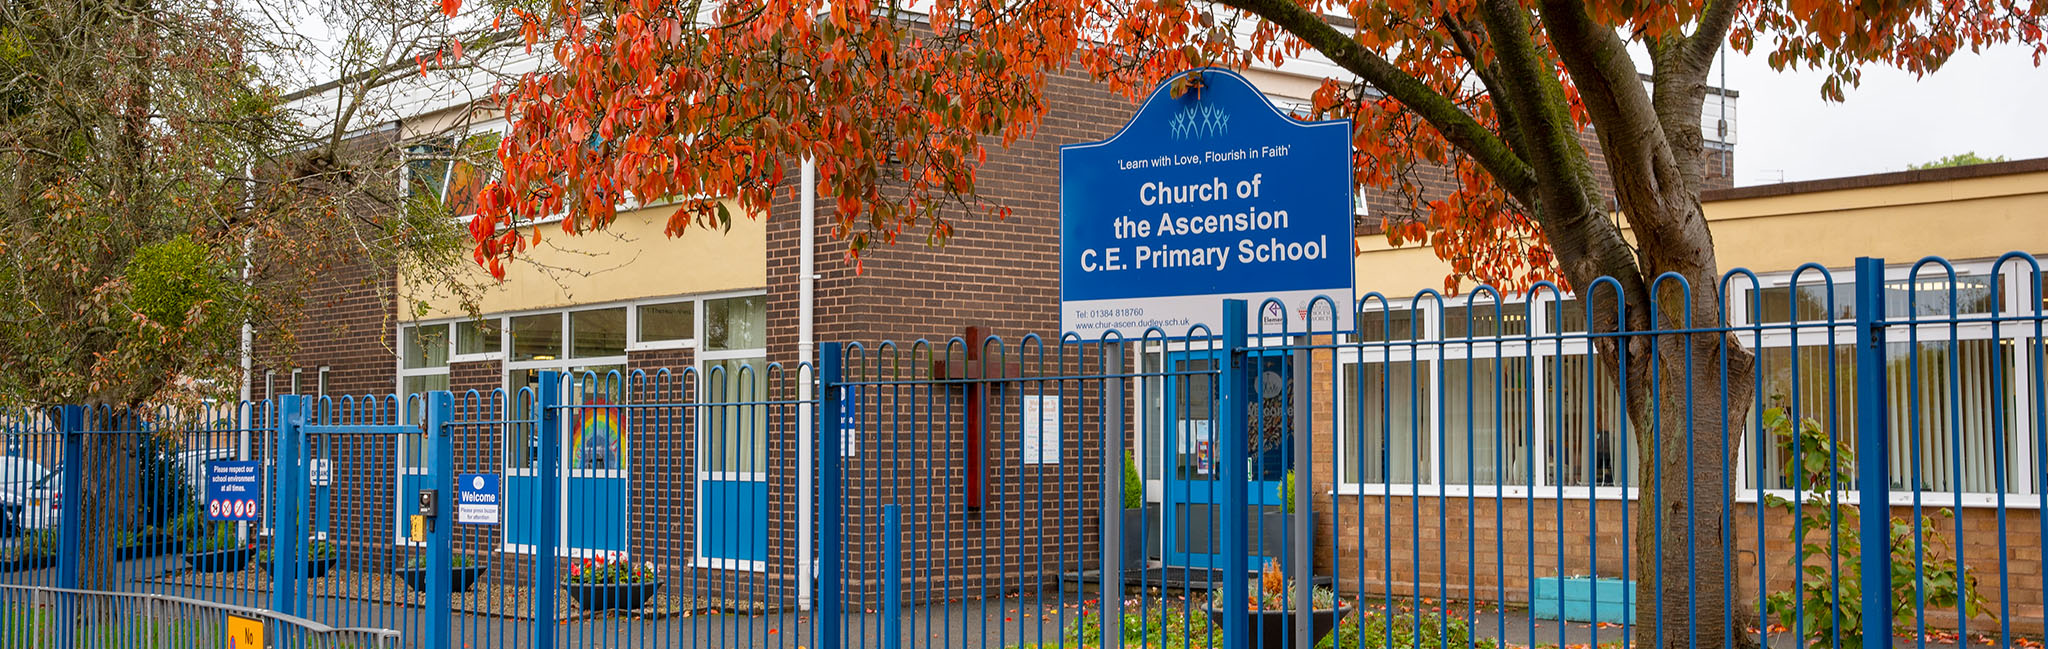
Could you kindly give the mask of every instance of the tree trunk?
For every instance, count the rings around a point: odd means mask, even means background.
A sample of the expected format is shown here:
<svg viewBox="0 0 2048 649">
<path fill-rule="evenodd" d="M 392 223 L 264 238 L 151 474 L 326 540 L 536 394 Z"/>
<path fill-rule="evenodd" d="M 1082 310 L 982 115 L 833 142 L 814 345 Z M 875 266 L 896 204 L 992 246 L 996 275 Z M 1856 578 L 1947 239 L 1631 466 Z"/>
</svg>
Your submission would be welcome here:
<svg viewBox="0 0 2048 649">
<path fill-rule="evenodd" d="M 1628 374 L 1615 377 L 1623 388 L 1638 450 L 1632 557 L 1637 603 L 1632 640 L 1637 646 L 1682 649 L 1705 647 L 1756 646 L 1739 611 L 1748 607 L 1737 599 L 1732 491 L 1740 434 L 1747 425 L 1755 387 L 1754 354 L 1731 335 L 1719 333 L 1660 334 L 1655 332 L 1723 326 L 1718 272 L 1697 202 L 1689 202 L 1691 213 L 1671 215 L 1668 222 L 1694 221 L 1706 246 L 1671 247 L 1641 253 L 1645 279 L 1675 271 L 1688 281 L 1644 281 L 1644 295 L 1630 299 L 1626 362 L 1612 355 L 1605 370 Z M 1612 344 L 1603 346 L 1603 354 L 1619 352 Z"/>
<path fill-rule="evenodd" d="M 79 497 L 80 527 L 79 531 L 80 589 L 109 591 L 120 590 L 116 572 L 116 554 L 122 532 L 137 527 L 135 512 L 141 511 L 137 500 L 139 476 L 133 456 L 142 427 L 138 414 L 133 408 L 96 406 L 89 409 L 82 459 L 85 470 L 80 476 L 81 493 Z"/>
</svg>

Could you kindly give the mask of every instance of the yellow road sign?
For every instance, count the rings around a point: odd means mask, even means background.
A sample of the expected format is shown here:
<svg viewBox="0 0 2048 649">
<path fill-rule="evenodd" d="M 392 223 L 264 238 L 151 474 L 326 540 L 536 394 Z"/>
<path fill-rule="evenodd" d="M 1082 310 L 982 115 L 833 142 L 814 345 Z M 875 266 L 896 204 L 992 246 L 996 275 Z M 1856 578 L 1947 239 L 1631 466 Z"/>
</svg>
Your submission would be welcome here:
<svg viewBox="0 0 2048 649">
<path fill-rule="evenodd" d="M 265 624 L 260 620 L 228 614 L 226 618 L 226 629 L 228 637 L 227 649 L 266 649 L 265 634 Z"/>
</svg>

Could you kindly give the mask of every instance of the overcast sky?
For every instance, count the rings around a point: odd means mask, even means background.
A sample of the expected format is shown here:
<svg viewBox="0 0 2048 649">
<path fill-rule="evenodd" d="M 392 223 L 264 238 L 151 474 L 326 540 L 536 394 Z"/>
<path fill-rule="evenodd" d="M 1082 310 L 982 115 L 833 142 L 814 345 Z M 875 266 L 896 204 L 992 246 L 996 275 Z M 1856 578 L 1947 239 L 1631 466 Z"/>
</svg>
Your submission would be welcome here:
<svg viewBox="0 0 2048 649">
<path fill-rule="evenodd" d="M 1905 170 L 1906 166 L 1972 150 L 1985 157 L 2000 155 L 2012 160 L 2048 156 L 2048 86 L 2048 68 L 2036 69 L 2024 48 L 2004 47 L 1980 54 L 1958 53 L 1939 71 L 1921 79 L 1890 68 L 1867 68 L 1861 86 L 1848 92 L 1845 104 L 1824 102 L 1817 91 L 1825 75 L 1808 72 L 1776 72 L 1767 67 L 1761 50 L 1748 58 L 1729 52 L 1727 86 L 1738 91 L 1735 184 L 1753 185 Z M 1709 83 L 1719 84 L 1718 69 Z"/>
</svg>

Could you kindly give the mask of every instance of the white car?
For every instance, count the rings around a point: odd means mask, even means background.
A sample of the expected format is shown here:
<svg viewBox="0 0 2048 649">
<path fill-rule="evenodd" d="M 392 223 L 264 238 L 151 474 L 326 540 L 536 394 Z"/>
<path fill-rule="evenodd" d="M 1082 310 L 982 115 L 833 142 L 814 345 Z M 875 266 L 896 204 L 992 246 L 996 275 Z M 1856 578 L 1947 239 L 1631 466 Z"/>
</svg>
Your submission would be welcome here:
<svg viewBox="0 0 2048 649">
<path fill-rule="evenodd" d="M 20 527 L 31 530 L 43 529 L 57 525 L 61 519 L 63 498 L 62 484 L 66 467 L 61 466 L 46 472 L 32 482 L 12 488 L 0 487 L 0 507 L 19 508 L 14 518 Z M 233 448 L 210 448 L 181 451 L 173 459 L 184 469 L 187 486 L 191 489 L 190 496 L 194 501 L 204 499 L 205 479 L 205 467 L 208 462 L 234 459 L 236 452 Z"/>
<path fill-rule="evenodd" d="M 19 489 L 47 474 L 49 470 L 41 464 L 29 458 L 16 456 L 0 456 L 0 489 Z"/>
</svg>

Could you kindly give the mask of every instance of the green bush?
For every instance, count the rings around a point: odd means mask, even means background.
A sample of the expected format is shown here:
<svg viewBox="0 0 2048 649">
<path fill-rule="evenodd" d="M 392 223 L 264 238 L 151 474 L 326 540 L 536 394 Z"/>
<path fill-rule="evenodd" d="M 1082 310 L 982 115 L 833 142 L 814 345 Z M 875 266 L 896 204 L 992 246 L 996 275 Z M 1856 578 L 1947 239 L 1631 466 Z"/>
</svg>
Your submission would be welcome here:
<svg viewBox="0 0 2048 649">
<path fill-rule="evenodd" d="M 1491 638 L 1472 638 L 1469 623 L 1454 617 L 1415 616 L 1410 614 L 1400 614 L 1389 618 L 1378 613 L 1361 613 L 1346 617 L 1332 634 L 1317 644 L 1318 649 L 1500 649 L 1500 642 Z"/>
<path fill-rule="evenodd" d="M 1774 592 L 1765 599 L 1768 613 L 1784 627 L 1804 627 L 1808 648 L 1834 647 L 1837 634 L 1843 647 L 1862 643 L 1861 545 L 1858 506 L 1839 503 L 1838 494 L 1851 488 L 1856 454 L 1852 439 L 1834 439 L 1812 418 L 1801 419 L 1796 428 L 1783 407 L 1771 407 L 1759 414 L 1762 428 L 1771 433 L 1785 459 L 1784 478 L 1804 493 L 1803 504 L 1795 509 L 1795 502 L 1765 492 L 1764 505 L 1798 517 L 1788 536 L 1804 553 L 1787 553 L 1787 561 L 1799 582 L 1796 592 Z M 1891 518 L 1887 551 L 1891 565 L 1893 633 L 1913 634 L 1916 599 L 1923 598 L 1928 609 L 1954 609 L 1960 604 L 1968 617 L 1990 616 L 1985 599 L 1978 591 L 1978 579 L 1956 560 L 1948 541 L 1934 532 L 1940 525 L 1929 520 L 1917 532 L 1909 519 Z M 1918 567 L 1925 589 L 1916 595 L 1916 545 L 1924 553 Z M 1938 521 L 1954 515 L 1948 509 L 1935 509 L 1929 517 Z M 1831 566 L 1839 566 L 1838 580 L 1830 580 Z M 1831 561 L 1831 545 L 1838 544 L 1840 554 Z M 1839 629 L 1836 625 L 1835 602 L 1839 602 Z"/>
<path fill-rule="evenodd" d="M 58 542 L 57 531 L 53 529 L 44 529 L 26 533 L 15 546 L 9 549 L 4 555 L 0 555 L 0 561 L 10 561 L 35 557 L 47 557 L 55 555 Z"/>
<path fill-rule="evenodd" d="M 185 551 L 189 554 L 199 554 L 229 550 L 247 547 L 238 540 L 234 526 L 230 524 L 220 523 L 213 523 L 202 528 L 207 530 L 187 541 Z"/>
<path fill-rule="evenodd" d="M 1135 462 L 1131 454 L 1126 453 L 1123 460 L 1123 509 L 1137 509 L 1142 508 L 1144 501 L 1144 486 Z"/>
</svg>

